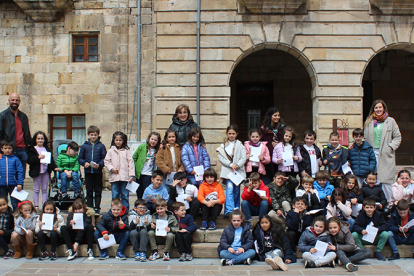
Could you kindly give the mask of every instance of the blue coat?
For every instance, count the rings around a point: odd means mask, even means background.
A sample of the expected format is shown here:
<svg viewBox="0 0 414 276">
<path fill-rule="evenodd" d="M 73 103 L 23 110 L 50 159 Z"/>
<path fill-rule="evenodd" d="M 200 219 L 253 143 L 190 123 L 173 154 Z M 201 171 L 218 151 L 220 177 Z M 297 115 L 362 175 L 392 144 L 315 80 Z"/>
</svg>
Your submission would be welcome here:
<svg viewBox="0 0 414 276">
<path fill-rule="evenodd" d="M 365 212 L 364 210 L 361 210 L 359 214 L 355 220 L 355 225 L 354 223 L 353 231 L 359 233 L 357 234 L 362 234 L 362 231 L 366 229 L 367 225 L 373 222 L 373 226 L 379 229 L 377 235 L 379 235 L 384 231 L 388 231 L 388 225 L 385 220 L 381 212 L 378 211 L 374 211 L 374 213 L 372 217 L 368 217 Z"/>
<path fill-rule="evenodd" d="M 305 252 L 309 252 L 311 248 L 314 248 L 318 240 L 328 243 L 332 242 L 331 237 L 328 233 L 327 231 L 326 231 L 322 233 L 317 237 L 310 229 L 312 227 L 308 226 L 303 232 L 300 238 L 298 243 L 298 247 L 299 251 L 303 253 Z M 326 253 L 331 252 L 329 251 L 331 250 L 327 249 Z"/>
<path fill-rule="evenodd" d="M 351 164 L 351 168 L 353 172 L 353 174 L 357 176 L 364 177 L 368 171 L 374 171 L 377 164 L 375 154 L 372 147 L 368 142 L 364 141 L 360 150 L 355 143 L 353 148 L 349 150 L 348 155 L 348 160 Z"/>
<path fill-rule="evenodd" d="M 180 218 L 176 217 L 178 223 L 180 227 L 180 229 L 185 229 L 191 234 L 193 234 L 197 229 L 197 225 L 195 224 L 193 216 L 186 214 L 184 218 L 178 219 Z M 180 225 L 180 224 L 184 224 L 188 226 L 186 228 L 182 228 Z"/>
<path fill-rule="evenodd" d="M 326 188 L 322 188 L 316 180 L 315 180 L 313 185 L 314 187 L 318 192 L 319 198 L 322 200 L 327 200 L 326 196 L 331 196 L 334 189 L 334 186 L 329 183 L 331 182 L 327 181 L 325 187 Z"/>
<path fill-rule="evenodd" d="M 246 221 L 243 223 L 245 224 L 240 227 L 242 227 L 241 244 L 241 248 L 242 248 L 246 251 L 249 249 L 253 249 L 254 247 L 254 242 L 251 230 L 252 226 L 250 222 Z M 233 225 L 231 223 L 230 226 L 225 229 L 224 230 L 221 237 L 220 242 L 220 243 L 217 250 L 218 250 L 219 255 L 222 250 L 228 250 L 231 246 L 234 240 L 235 233 L 235 229 Z"/>
<path fill-rule="evenodd" d="M 10 155 L 3 155 L 1 160 L 0 158 L 0 186 L 12 186 L 23 185 L 24 177 L 24 172 L 23 167 L 19 158 L 12 154 Z"/>
<path fill-rule="evenodd" d="M 391 215 L 391 217 L 389 221 L 388 222 L 388 231 L 392 231 L 395 234 L 403 234 L 399 230 L 401 223 L 401 217 L 396 209 Z M 406 236 L 410 235 L 414 233 L 414 227 L 410 227 L 407 233 L 408 235 Z M 409 216 L 408 222 L 414 219 L 414 214 L 410 215 Z"/>
<path fill-rule="evenodd" d="M 191 146 L 187 141 L 182 148 L 181 156 L 181 160 L 184 166 L 185 170 L 187 174 L 187 179 L 191 181 L 192 184 L 198 184 L 198 185 L 202 183 L 202 181 L 195 181 L 195 176 L 190 174 L 193 170 L 193 167 L 201 165 L 203 165 L 205 170 L 211 167 L 210 162 L 210 158 L 206 150 L 202 145 L 200 142 L 197 146 L 198 152 L 198 163 L 197 160 L 196 155 L 192 145 Z"/>
<path fill-rule="evenodd" d="M 105 146 L 100 142 L 100 138 L 99 137 L 93 145 L 90 141 L 90 139 L 83 144 L 79 152 L 79 154 L 78 161 L 80 165 L 84 166 L 86 162 L 90 163 L 92 161 L 100 165 L 98 169 L 93 169 L 92 166 L 88 167 L 89 168 L 84 168 L 84 172 L 87 173 L 96 173 L 101 174 L 104 166 L 104 160 L 107 152 Z"/>
</svg>

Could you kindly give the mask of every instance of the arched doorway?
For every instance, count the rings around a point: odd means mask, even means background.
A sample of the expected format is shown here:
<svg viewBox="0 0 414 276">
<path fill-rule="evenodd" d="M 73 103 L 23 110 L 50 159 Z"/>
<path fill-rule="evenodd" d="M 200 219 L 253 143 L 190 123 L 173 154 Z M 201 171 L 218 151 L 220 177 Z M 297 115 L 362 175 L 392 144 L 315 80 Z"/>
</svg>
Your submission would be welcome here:
<svg viewBox="0 0 414 276">
<path fill-rule="evenodd" d="M 239 127 L 239 134 L 238 139 L 244 141 L 248 139 L 248 129 L 260 127 L 262 121 L 266 111 L 269 107 L 276 106 L 281 112 L 282 117 L 286 125 L 292 126 L 295 130 L 298 139 L 302 139 L 302 136 L 305 131 L 313 128 L 312 121 L 312 101 L 311 97 L 312 85 L 311 79 L 304 65 L 294 56 L 281 50 L 265 49 L 253 53 L 244 58 L 235 68 L 231 76 L 230 83 L 231 88 L 230 111 L 230 119 L 231 123 L 236 123 Z"/>
<path fill-rule="evenodd" d="M 379 53 L 370 61 L 364 73 L 362 85 L 364 89 L 364 108 L 363 112 L 365 121 L 373 101 L 377 99 L 383 99 L 388 107 L 390 116 L 394 118 L 399 126 L 402 136 L 402 142 L 396 153 L 396 161 L 397 165 L 414 165 L 414 147 L 412 146 L 414 142 L 414 114 L 413 110 L 414 102 L 414 54 L 403 50 L 387 50 Z"/>
</svg>

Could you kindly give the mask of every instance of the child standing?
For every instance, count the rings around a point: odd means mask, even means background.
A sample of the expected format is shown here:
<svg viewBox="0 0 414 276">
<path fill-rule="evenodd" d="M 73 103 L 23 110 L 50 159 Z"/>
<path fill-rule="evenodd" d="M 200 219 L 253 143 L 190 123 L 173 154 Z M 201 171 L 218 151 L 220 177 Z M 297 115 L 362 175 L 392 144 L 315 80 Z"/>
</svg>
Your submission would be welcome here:
<svg viewBox="0 0 414 276">
<path fill-rule="evenodd" d="M 111 209 L 101 217 L 101 220 L 97 223 L 96 227 L 96 231 L 94 233 L 94 237 L 96 241 L 100 238 L 103 237 L 104 240 L 109 240 L 109 235 L 114 235 L 115 240 L 119 245 L 116 254 L 115 258 L 121 260 L 126 260 L 124 253 L 123 253 L 127 245 L 129 238 L 130 233 L 128 223 L 127 210 L 119 198 L 114 198 L 111 202 Z M 107 249 L 102 249 L 99 247 L 101 255 L 100 254 L 99 260 L 105 260 L 109 258 Z"/>
<path fill-rule="evenodd" d="M 64 218 L 59 214 L 60 210 L 56 206 L 55 202 L 49 198 L 44 204 L 42 209 L 42 213 L 40 215 L 37 220 L 36 227 L 36 233 L 41 250 L 41 255 L 38 260 L 46 260 L 48 259 L 53 260 L 57 260 L 56 249 L 60 238 L 61 232 L 61 228 L 64 224 Z M 43 225 L 42 221 L 44 214 L 54 214 L 53 223 L 53 230 L 46 230 L 42 229 Z M 51 246 L 51 250 L 50 255 L 46 250 L 46 242 L 50 242 Z"/>
<path fill-rule="evenodd" d="M 33 252 L 35 248 L 36 244 L 34 241 L 34 235 L 36 227 L 36 223 L 38 216 L 38 214 L 31 202 L 26 200 L 19 203 L 17 209 L 13 215 L 14 217 L 14 230 L 11 236 L 13 246 L 15 251 L 14 255 L 14 259 L 19 259 L 22 255 L 22 246 L 25 242 L 27 245 L 27 250 L 26 259 L 33 259 Z"/>
<path fill-rule="evenodd" d="M 61 233 L 64 240 L 68 249 L 67 251 L 68 255 L 67 260 L 71 260 L 77 257 L 79 244 L 83 243 L 86 240 L 88 245 L 87 250 L 88 260 L 94 260 L 93 251 L 94 227 L 92 223 L 95 213 L 93 208 L 88 208 L 84 200 L 82 199 L 76 199 L 68 210 L 67 223 L 61 227 Z M 74 213 L 82 214 L 83 220 L 83 229 L 73 229 L 74 225 L 76 225 L 74 218 Z"/>
<path fill-rule="evenodd" d="M 204 139 L 200 129 L 201 128 L 195 127 L 190 130 L 188 135 L 187 140 L 182 149 L 181 155 L 181 159 L 184 167 L 187 174 L 187 179 L 190 180 L 193 185 L 199 186 L 203 181 L 196 181 L 195 176 L 196 173 L 193 168 L 202 165 L 205 170 L 211 167 L 210 162 L 210 158 L 206 150 L 203 146 L 202 142 Z"/>
<path fill-rule="evenodd" d="M 286 236 L 280 224 L 274 222 L 268 215 L 265 215 L 260 218 L 253 231 L 253 237 L 258 246 L 257 251 L 259 261 L 265 261 L 269 265 L 275 270 L 281 269 L 281 270 L 285 271 L 289 270 L 287 264 L 296 262 L 296 256 L 294 252 L 291 247 L 289 240 Z"/>
<path fill-rule="evenodd" d="M 350 201 L 347 201 L 347 197 L 345 191 L 340 188 L 337 188 L 333 191 L 330 202 L 326 208 L 327 212 L 326 217 L 327 220 L 332 217 L 335 217 L 342 221 L 346 221 L 349 225 L 350 232 L 351 231 L 352 231 L 355 221 L 351 216 L 352 212 L 351 203 Z"/>
<path fill-rule="evenodd" d="M 127 182 L 131 183 L 135 174 L 134 161 L 133 163 L 132 155 L 127 144 L 127 136 L 123 133 L 118 131 L 113 134 L 111 145 L 111 147 L 105 157 L 104 162 L 105 165 L 109 171 L 109 181 L 111 184 L 112 199 L 121 198 L 122 204 L 126 209 L 127 214 L 128 213 L 129 207 L 129 192 L 126 188 Z"/>
<path fill-rule="evenodd" d="M 13 154 L 13 142 L 6 140 L 1 140 L 1 151 L 3 152 L 3 156 L 0 160 L 0 195 L 6 196 L 10 195 L 11 202 L 13 211 L 17 211 L 17 206 L 19 201 L 11 195 L 16 186 L 18 191 L 21 191 L 24 179 L 24 169 L 18 157 Z"/>
<path fill-rule="evenodd" d="M 319 171 L 319 167 L 322 165 L 321 158 L 321 152 L 318 146 L 314 144 L 316 139 L 316 134 L 313 130 L 309 130 L 305 132 L 304 139 L 305 143 L 299 146 L 301 157 L 302 155 L 302 162 L 298 163 L 300 175 L 301 178 L 308 176 L 315 177 L 316 172 Z"/>
<path fill-rule="evenodd" d="M 305 268 L 311 268 L 320 267 L 326 265 L 333 267 L 335 267 L 335 262 L 336 254 L 327 248 L 327 250 L 323 257 L 316 257 L 312 254 L 317 252 L 317 249 L 315 247 L 317 240 L 327 243 L 331 243 L 332 241 L 330 236 L 326 230 L 326 224 L 324 215 L 319 217 L 315 218 L 311 226 L 307 227 L 300 237 L 298 247 L 299 247 L 299 251 L 303 253 L 302 257 L 305 261 Z"/>
<path fill-rule="evenodd" d="M 133 159 L 135 164 L 135 174 L 137 181 L 140 185 L 137 191 L 137 198 L 141 199 L 145 190 L 151 183 L 151 179 L 153 171 L 156 170 L 155 157 L 160 148 L 161 138 L 160 134 L 156 132 L 151 132 L 148 137 L 146 143 L 141 144 L 137 149 L 133 155 Z"/>
<path fill-rule="evenodd" d="M 11 236 L 14 229 L 14 220 L 11 207 L 8 206 L 8 197 L 6 196 L 0 196 L 0 247 L 4 250 L 5 256 L 4 254 L 4 259 L 8 259 L 13 258 L 13 250 L 9 249 L 8 245 L 11 241 Z"/>
<path fill-rule="evenodd" d="M 387 205 L 387 200 L 383 191 L 382 186 L 382 185 L 378 179 L 377 181 L 377 173 L 372 172 L 368 172 L 365 180 L 363 185 L 361 189 L 362 193 L 364 199 L 370 198 L 374 200 L 378 205 L 378 209 L 382 212 Z"/>
<path fill-rule="evenodd" d="M 50 156 L 50 163 L 48 164 L 41 163 L 41 159 L 44 159 L 45 157 L 44 153 L 47 152 L 51 153 L 52 152 L 48 145 L 48 140 L 46 135 L 43 131 L 39 131 L 34 134 L 32 141 L 32 145 L 28 146 L 28 157 L 27 162 L 30 166 L 29 172 L 29 176 L 33 178 L 34 185 L 33 198 L 35 208 L 39 208 L 39 203 L 40 189 L 42 192 L 42 200 L 41 204 L 42 206 L 47 199 L 47 191 L 49 182 L 50 174 L 56 167 L 52 154 Z"/>
<path fill-rule="evenodd" d="M 90 126 L 87 130 L 89 138 L 82 146 L 79 152 L 79 158 L 78 158 L 80 165 L 84 166 L 85 177 L 86 195 L 86 203 L 88 207 L 94 208 L 95 214 L 100 215 L 100 206 L 102 194 L 102 170 L 104 166 L 104 160 L 107 153 L 105 146 L 100 142 L 100 129 L 95 126 Z"/>
<path fill-rule="evenodd" d="M 353 236 L 357 245 L 363 249 L 363 244 L 372 244 L 377 246 L 373 257 L 385 262 L 386 258 L 381 253 L 388 239 L 388 227 L 381 213 L 376 210 L 375 200 L 371 198 L 365 198 L 363 205 L 363 210 L 359 214 L 355 221 Z M 370 224 L 372 224 L 372 226 L 378 228 L 378 231 L 375 239 L 373 243 L 370 243 L 364 240 L 362 240 L 362 236 L 368 233 L 365 228 Z"/>
<path fill-rule="evenodd" d="M 306 228 L 311 225 L 312 221 L 311 215 L 306 212 L 307 202 L 306 198 L 302 197 L 296 197 L 293 201 L 293 209 L 288 212 L 286 216 L 287 233 L 287 237 L 288 237 L 292 248 L 295 253 L 296 251 L 296 246 L 298 242 L 301 235 Z"/>
<path fill-rule="evenodd" d="M 236 139 L 238 134 L 238 127 L 235 125 L 228 126 L 226 131 L 227 141 L 216 149 L 220 163 L 222 164 L 221 172 L 220 176 L 224 181 L 226 185 L 226 192 L 225 209 L 224 213 L 226 217 L 229 214 L 235 209 L 240 209 L 240 188 L 239 184 L 236 184 L 231 181 L 228 176 L 230 173 L 236 171 L 244 178 L 246 177 L 245 170 L 244 166 L 247 159 L 245 149 L 240 141 Z"/>
<path fill-rule="evenodd" d="M 80 195 L 79 172 L 78 174 L 80 168 L 78 160 L 78 154 L 79 147 L 77 143 L 73 141 L 70 141 L 65 152 L 63 149 L 58 156 L 56 162 L 57 167 L 60 172 L 59 177 L 61 180 L 61 193 L 63 198 L 67 198 L 67 180 L 72 177 L 73 188 L 74 186 L 74 192 L 75 198 L 79 197 Z"/>
<path fill-rule="evenodd" d="M 220 213 L 222 209 L 222 206 L 225 201 L 225 197 L 222 186 L 217 182 L 217 174 L 214 169 L 210 168 L 205 171 L 203 176 L 204 182 L 200 185 L 198 194 L 197 199 L 201 203 L 202 217 L 202 224 L 199 230 L 207 230 L 207 226 L 209 230 L 215 230 L 217 218 Z M 207 220 L 211 215 L 211 220 L 208 226 Z"/>
<path fill-rule="evenodd" d="M 169 195 L 167 190 L 163 184 L 162 186 L 164 173 L 163 172 L 159 170 L 155 170 L 154 172 L 153 170 L 152 179 L 151 177 L 152 184 L 146 188 L 143 195 L 143 199 L 146 200 L 147 204 L 147 208 L 150 212 L 151 214 L 155 213 L 156 209 L 156 205 L 155 204 L 157 199 L 163 199 L 167 201 L 168 201 L 169 197 Z M 147 195 L 149 198 L 151 199 L 147 199 Z"/>
<path fill-rule="evenodd" d="M 296 177 L 299 171 L 298 163 L 302 162 L 302 157 L 300 152 L 300 148 L 294 143 L 295 137 L 294 131 L 292 127 L 286 126 L 284 130 L 283 142 L 277 144 L 274 148 L 272 158 L 273 163 L 278 164 L 278 170 L 285 173 L 288 176 Z M 293 166 L 283 166 L 283 152 L 290 153 L 293 159 Z"/>
<path fill-rule="evenodd" d="M 357 176 L 359 186 L 362 187 L 363 182 L 366 175 L 368 171 L 375 171 L 377 163 L 375 154 L 372 146 L 367 142 L 363 141 L 364 137 L 364 131 L 360 128 L 356 128 L 352 133 L 353 138 L 355 142 L 352 148 L 348 153 L 348 160 L 350 164 L 353 174 Z"/>
<path fill-rule="evenodd" d="M 329 141 L 328 145 L 323 145 L 323 153 L 322 155 L 323 165 L 325 165 L 325 169 L 331 177 L 331 184 L 335 187 L 339 187 L 340 182 L 342 175 L 343 177 L 342 166 L 347 162 L 348 154 L 348 149 L 339 143 L 339 134 L 336 132 L 332 132 L 329 137 Z"/>
<path fill-rule="evenodd" d="M 296 197 L 303 197 L 307 199 L 307 210 L 314 210 L 321 209 L 319 195 L 318 191 L 313 187 L 314 179 L 308 175 L 305 175 L 302 179 L 302 185 L 300 186 L 296 192 Z M 325 207 L 324 205 L 323 208 Z"/>
<path fill-rule="evenodd" d="M 181 202 L 177 202 L 173 204 L 174 213 L 178 222 L 179 230 L 175 234 L 176 242 L 180 256 L 179 261 L 190 261 L 193 259 L 192 252 L 192 246 L 191 248 L 192 242 L 193 234 L 197 229 L 197 227 L 192 216 L 187 214 L 186 215 L 186 211 L 185 204 Z"/>
<path fill-rule="evenodd" d="M 198 190 L 196 186 L 191 184 L 187 183 L 186 173 L 182 172 L 174 174 L 174 180 L 170 190 L 168 203 L 167 203 L 169 211 L 173 211 L 173 205 L 176 201 L 176 198 L 180 195 L 187 195 L 185 200 L 189 203 L 189 208 L 187 212 L 195 219 L 199 212 L 200 208 L 200 203 L 197 198 L 198 194 Z"/>
<path fill-rule="evenodd" d="M 163 184 L 169 193 L 171 183 L 167 183 L 167 179 L 169 174 L 173 172 L 184 172 L 184 167 L 181 160 L 181 150 L 180 146 L 176 142 L 177 133 L 172 129 L 168 129 L 165 133 L 163 145 L 163 148 L 158 151 L 156 157 L 156 164 L 159 170 L 163 172 L 165 177 Z"/>
<path fill-rule="evenodd" d="M 152 221 L 152 217 L 149 210 L 147 210 L 146 204 L 145 200 L 141 199 L 137 199 L 134 204 L 134 208 L 129 213 L 128 219 L 130 232 L 130 239 L 135 254 L 133 258 L 137 261 L 146 262 L 147 260 L 146 255 L 147 247 L 149 240 L 148 232 Z"/>
<path fill-rule="evenodd" d="M 315 181 L 313 184 L 314 187 L 318 192 L 321 204 L 320 203 L 321 208 L 323 208 L 327 206 L 331 198 L 332 193 L 334 189 L 334 186 L 330 184 L 331 183 L 327 180 L 329 179 L 329 174 L 325 171 L 318 171 L 315 176 Z"/>
<path fill-rule="evenodd" d="M 249 265 L 251 264 L 251 260 L 255 255 L 254 247 L 254 243 L 251 231 L 252 226 L 250 222 L 244 220 L 244 215 L 240 210 L 236 209 L 230 213 L 230 219 L 231 225 L 223 231 L 218 248 L 218 252 L 221 259 L 221 263 L 223 266 L 228 265 L 234 265 L 242 263 Z"/>
<path fill-rule="evenodd" d="M 169 253 L 174 242 L 175 234 L 179 229 L 177 220 L 173 214 L 167 210 L 167 201 L 164 199 L 157 199 L 155 203 L 156 207 L 156 213 L 153 214 L 152 219 L 151 225 L 151 229 L 148 234 L 152 253 L 148 260 L 153 261 L 161 257 L 157 249 L 157 244 L 165 244 L 163 256 L 163 261 L 170 261 L 170 257 Z M 157 222 L 157 220 L 164 220 L 168 222 L 168 225 L 165 229 L 167 233 L 166 237 L 161 236 L 157 236 L 155 231 Z"/>
<path fill-rule="evenodd" d="M 255 172 L 260 174 L 261 178 L 266 175 L 265 165 L 270 163 L 271 157 L 267 146 L 267 142 L 261 142 L 261 137 L 259 129 L 251 129 L 249 132 L 250 141 L 246 141 L 244 144 L 246 151 L 246 155 L 248 159 L 245 165 L 245 168 L 248 178 L 250 174 Z M 252 157 L 251 153 L 253 148 L 257 148 L 260 153 L 258 157 L 259 162 L 255 161 L 251 161 L 250 158 Z"/>
<path fill-rule="evenodd" d="M 268 213 L 268 209 L 272 202 L 269 194 L 269 190 L 264 184 L 261 180 L 260 173 L 254 172 L 250 174 L 248 186 L 245 186 L 241 197 L 243 201 L 241 202 L 242 211 L 246 217 L 246 220 L 251 221 L 252 219 L 252 215 L 261 217 Z M 266 195 L 259 196 L 255 190 L 264 191 Z"/>
</svg>

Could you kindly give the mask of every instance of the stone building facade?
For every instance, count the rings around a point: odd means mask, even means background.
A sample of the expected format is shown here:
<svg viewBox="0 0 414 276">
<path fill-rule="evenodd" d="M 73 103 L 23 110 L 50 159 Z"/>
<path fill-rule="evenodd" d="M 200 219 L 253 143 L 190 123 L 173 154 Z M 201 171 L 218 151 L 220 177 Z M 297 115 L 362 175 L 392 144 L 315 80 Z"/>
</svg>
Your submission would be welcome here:
<svg viewBox="0 0 414 276">
<path fill-rule="evenodd" d="M 403 134 L 403 143 L 398 153 L 397 164 L 414 164 L 414 116 L 412 111 L 414 86 L 414 0 L 200 0 L 200 121 L 208 146 L 208 151 L 214 156 L 214 148 L 225 139 L 225 129 L 231 122 L 241 125 L 241 136 L 245 137 L 247 129 L 258 124 L 267 108 L 274 105 L 280 108 L 283 119 L 300 134 L 311 127 L 317 132 L 319 144 L 326 142 L 333 126 L 332 119 L 343 119 L 351 129 L 360 127 L 373 100 L 383 98 L 389 106 L 390 115 L 396 118 Z M 125 131 L 133 139 L 137 139 L 137 125 L 138 31 L 137 24 L 139 16 L 142 22 L 140 79 L 141 85 L 140 139 L 145 139 L 151 130 L 163 131 L 169 126 L 176 106 L 180 103 L 188 103 L 193 114 L 197 114 L 197 0 L 75 0 L 41 0 L 35 1 L 10 0 L 1 2 L 0 9 L 0 79 L 1 109 L 5 108 L 8 93 L 17 92 L 22 95 L 22 108 L 29 116 L 32 131 L 42 130 L 51 135 L 54 130 L 52 124 L 66 114 L 84 116 L 84 125 L 96 124 L 101 128 L 103 142 L 109 146 L 112 133 L 117 130 Z M 98 35 L 98 62 L 76 62 L 74 57 L 76 36 Z"/>
</svg>

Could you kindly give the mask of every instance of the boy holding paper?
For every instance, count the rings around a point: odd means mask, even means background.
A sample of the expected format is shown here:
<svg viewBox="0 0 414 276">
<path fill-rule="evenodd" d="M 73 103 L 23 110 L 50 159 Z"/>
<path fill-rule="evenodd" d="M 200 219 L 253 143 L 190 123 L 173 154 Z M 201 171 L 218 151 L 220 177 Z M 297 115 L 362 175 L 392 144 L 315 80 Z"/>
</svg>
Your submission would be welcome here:
<svg viewBox="0 0 414 276">
<path fill-rule="evenodd" d="M 252 221 L 252 215 L 261 217 L 266 214 L 267 214 L 268 210 L 271 205 L 272 201 L 269 194 L 269 190 L 264 184 L 261 180 L 259 173 L 253 172 L 250 176 L 248 185 L 244 187 L 243 192 L 241 196 L 242 200 L 241 207 L 247 221 Z"/>
<path fill-rule="evenodd" d="M 163 199 L 157 199 L 155 204 L 156 206 L 156 214 L 155 212 L 152 217 L 151 230 L 148 232 L 152 253 L 149 259 L 151 262 L 161 257 L 157 249 L 157 244 L 165 244 L 163 259 L 165 261 L 169 261 L 170 257 L 169 253 L 174 242 L 175 237 L 174 233 L 175 233 L 179 230 L 178 223 L 175 217 L 171 212 L 167 211 L 167 201 Z"/>
<path fill-rule="evenodd" d="M 413 223 L 414 215 L 409 215 L 409 203 L 406 199 L 402 199 L 398 201 L 395 212 L 391 214 L 391 218 L 388 222 L 388 242 L 390 246 L 392 251 L 392 255 L 387 259 L 390 260 L 401 259 L 398 251 L 397 244 L 405 244 L 407 245 L 414 244 L 414 228 L 411 223 Z M 414 251 L 413 256 L 414 258 Z"/>
<path fill-rule="evenodd" d="M 307 205 L 307 199 L 304 197 L 295 197 L 293 200 L 293 209 L 288 212 L 286 216 L 287 233 L 287 237 L 288 237 L 292 248 L 295 253 L 296 251 L 296 246 L 302 233 L 307 227 L 311 225 L 312 221 L 312 216 L 306 211 Z"/>
<path fill-rule="evenodd" d="M 339 142 L 339 134 L 336 132 L 332 132 L 329 137 L 329 143 L 323 146 L 322 158 L 322 162 L 325 167 L 325 169 L 331 177 L 331 184 L 335 187 L 339 187 L 340 181 L 343 175 L 342 166 L 347 162 L 348 154 L 348 148 L 343 146 Z"/>
<path fill-rule="evenodd" d="M 115 239 L 116 243 L 120 243 L 116 255 L 116 259 L 125 260 L 127 259 L 123 253 L 125 249 L 128 242 L 130 233 L 128 223 L 127 211 L 126 207 L 122 205 L 122 201 L 118 198 L 114 198 L 111 202 L 111 209 L 101 217 L 101 220 L 97 223 L 96 228 L 94 235 L 95 239 L 99 246 L 101 254 L 98 260 L 104 260 L 109 258 L 109 256 L 106 248 L 102 249 L 98 240 L 102 237 L 106 242 L 110 239 L 109 235 L 113 235 Z"/>
<path fill-rule="evenodd" d="M 366 198 L 363 203 L 363 207 L 355 221 L 354 228 L 353 227 L 354 232 L 352 234 L 358 246 L 363 249 L 363 244 L 372 244 L 377 245 L 375 250 L 374 257 L 382 261 L 386 260 L 382 253 L 381 253 L 388 239 L 388 228 L 387 224 L 384 219 L 382 214 L 376 210 L 375 200 L 370 198 Z M 366 228 L 370 225 L 378 229 L 375 239 L 372 243 L 365 240 L 363 236 L 368 234 Z"/>
<path fill-rule="evenodd" d="M 179 261 L 190 261 L 193 259 L 191 246 L 192 244 L 193 233 L 197 230 L 197 225 L 196 225 L 192 216 L 186 213 L 185 204 L 181 202 L 177 202 L 173 204 L 174 213 L 178 222 L 179 230 L 175 234 L 176 242 L 180 256 Z"/>
<path fill-rule="evenodd" d="M 182 172 L 177 172 L 174 176 L 174 180 L 171 186 L 169 194 L 169 199 L 167 204 L 170 211 L 174 211 L 173 204 L 178 201 L 184 202 L 186 207 L 186 212 L 190 215 L 195 219 L 199 212 L 201 205 L 197 198 L 198 194 L 198 190 L 197 187 L 191 184 L 187 183 L 187 178 L 186 173 Z"/>
<path fill-rule="evenodd" d="M 14 212 L 16 211 L 19 200 L 11 196 L 12 192 L 16 187 L 18 192 L 21 192 L 24 179 L 24 170 L 22 165 L 18 157 L 13 154 L 13 142 L 6 140 L 2 140 L 0 145 L 3 156 L 0 160 L 0 195 L 6 196 L 10 195 L 11 203 Z"/>
<path fill-rule="evenodd" d="M 152 175 L 151 180 L 152 184 L 146 188 L 143 195 L 143 199 L 147 202 L 147 209 L 151 211 L 149 213 L 154 214 L 156 210 L 156 206 L 155 203 L 157 199 L 163 199 L 167 201 L 169 200 L 169 196 L 168 191 L 165 187 L 166 186 L 162 185 L 164 177 L 164 173 L 160 170 L 155 170 Z"/>
<path fill-rule="evenodd" d="M 147 260 L 146 255 L 147 247 L 149 240 L 148 232 L 151 228 L 150 227 L 152 221 L 152 217 L 149 210 L 147 210 L 146 204 L 145 200 L 141 199 L 137 199 L 134 204 L 135 207 L 129 213 L 128 221 L 130 230 L 130 239 L 135 254 L 133 258 L 137 261 L 146 262 Z"/>
</svg>

